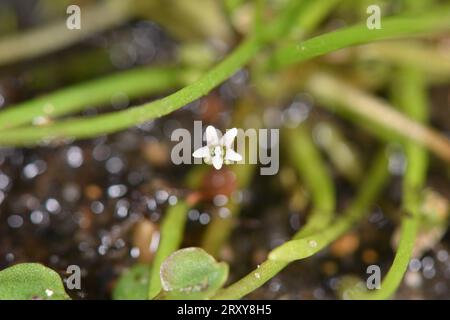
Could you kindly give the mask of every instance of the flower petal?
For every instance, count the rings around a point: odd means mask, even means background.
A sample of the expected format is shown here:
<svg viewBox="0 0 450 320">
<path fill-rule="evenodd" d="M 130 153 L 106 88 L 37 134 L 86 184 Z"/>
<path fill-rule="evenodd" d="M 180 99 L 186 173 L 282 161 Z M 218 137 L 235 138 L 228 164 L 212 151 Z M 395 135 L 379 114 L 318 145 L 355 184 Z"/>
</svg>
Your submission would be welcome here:
<svg viewBox="0 0 450 320">
<path fill-rule="evenodd" d="M 206 129 L 206 137 L 207 145 L 210 146 L 214 146 L 219 144 L 219 140 L 216 128 L 215 127 L 210 125 Z"/>
<path fill-rule="evenodd" d="M 212 158 L 212 163 L 215 169 L 220 170 L 223 164 L 223 159 L 221 155 L 217 154 Z"/>
<path fill-rule="evenodd" d="M 227 149 L 232 147 L 235 138 L 236 138 L 238 131 L 236 128 L 234 128 L 227 130 L 227 131 L 220 141 L 222 145 L 224 145 Z"/>
<path fill-rule="evenodd" d="M 195 158 L 204 158 L 210 156 L 210 150 L 208 146 L 206 146 L 201 148 L 200 148 L 194 151 L 192 155 Z"/>
<path fill-rule="evenodd" d="M 216 146 L 214 149 L 214 155 L 219 155 L 217 156 L 223 157 L 223 148 L 220 146 Z"/>
<path fill-rule="evenodd" d="M 233 161 L 237 161 L 236 162 L 242 161 L 242 156 L 238 153 L 236 152 L 232 149 L 227 149 L 226 152 L 225 160 Z"/>
</svg>

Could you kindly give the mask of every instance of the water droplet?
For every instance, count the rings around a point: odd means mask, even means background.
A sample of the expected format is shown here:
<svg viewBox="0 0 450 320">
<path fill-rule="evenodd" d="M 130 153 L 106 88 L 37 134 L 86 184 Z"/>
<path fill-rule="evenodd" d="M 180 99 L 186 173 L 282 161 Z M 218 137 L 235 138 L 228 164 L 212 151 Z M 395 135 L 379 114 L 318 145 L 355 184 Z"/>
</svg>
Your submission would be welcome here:
<svg viewBox="0 0 450 320">
<path fill-rule="evenodd" d="M 321 288 L 316 288 L 315 290 L 314 288 L 313 294 L 315 299 L 323 299 L 325 296 L 325 291 Z"/>
<path fill-rule="evenodd" d="M 424 278 L 428 279 L 432 279 L 436 274 L 436 272 L 434 268 L 430 269 L 425 269 L 423 270 L 423 274 Z"/>
<path fill-rule="evenodd" d="M 23 224 L 23 219 L 21 216 L 17 215 L 12 215 L 8 217 L 7 221 L 8 225 L 12 228 L 20 228 Z"/>
<path fill-rule="evenodd" d="M 92 212 L 96 214 L 99 214 L 103 212 L 105 207 L 102 202 L 98 201 L 93 201 L 90 207 Z"/>
<path fill-rule="evenodd" d="M 51 118 L 46 116 L 39 116 L 34 118 L 33 117 L 32 123 L 33 125 L 38 126 L 43 126 L 51 123 Z"/>
<path fill-rule="evenodd" d="M 29 179 L 31 179 L 37 176 L 38 174 L 38 170 L 35 164 L 31 163 L 31 164 L 26 165 L 23 170 L 24 175 Z"/>
<path fill-rule="evenodd" d="M 103 245 L 100 245 L 98 248 L 98 253 L 101 255 L 105 255 L 107 251 L 108 247 L 107 249 L 107 246 Z"/>
<path fill-rule="evenodd" d="M 123 160 L 118 157 L 112 157 L 106 161 L 106 168 L 108 172 L 112 174 L 116 174 L 121 172 L 124 166 Z"/>
<path fill-rule="evenodd" d="M 213 200 L 214 205 L 218 207 L 221 207 L 227 204 L 228 200 L 227 196 L 220 194 L 218 195 L 216 195 Z"/>
<path fill-rule="evenodd" d="M 131 257 L 136 258 L 138 258 L 140 254 L 140 249 L 136 247 L 133 247 L 130 251 L 130 253 Z"/>
<path fill-rule="evenodd" d="M 282 119 L 284 123 L 287 127 L 292 128 L 296 127 L 302 122 L 308 118 L 311 108 L 308 104 L 299 101 L 295 101 L 285 110 L 284 110 L 282 115 Z"/>
<path fill-rule="evenodd" d="M 310 240 L 308 243 L 308 245 L 312 248 L 318 247 L 316 246 L 318 245 L 317 241 L 313 240 Z"/>
<path fill-rule="evenodd" d="M 413 272 L 416 272 L 420 270 L 422 266 L 421 262 L 419 261 L 421 260 L 415 259 L 411 259 L 410 263 L 409 264 L 409 270 Z"/>
<path fill-rule="evenodd" d="M 51 213 L 56 213 L 60 211 L 61 209 L 61 207 L 58 201 L 59 200 L 57 200 L 53 198 L 49 198 L 46 202 L 45 206 L 48 212 L 49 211 Z"/>
<path fill-rule="evenodd" d="M 5 99 L 3 95 L 2 94 L 2 90 L 0 90 L 0 107 L 2 107 L 4 105 L 5 101 Z"/>
<path fill-rule="evenodd" d="M 126 186 L 122 184 L 117 184 L 119 185 L 113 185 L 108 188 L 108 193 L 109 197 L 114 198 L 118 198 L 126 194 L 127 190 L 127 188 Z"/>
<path fill-rule="evenodd" d="M 123 206 L 119 207 L 118 207 L 116 211 L 116 215 L 121 218 L 125 218 L 128 214 L 128 208 L 127 208 Z"/>
<path fill-rule="evenodd" d="M 163 203 L 168 199 L 169 195 L 167 191 L 163 190 L 158 190 L 156 193 L 156 199 L 157 203 Z"/>
<path fill-rule="evenodd" d="M 116 215 L 121 218 L 125 218 L 128 214 L 130 206 L 130 204 L 127 200 L 123 199 L 120 199 L 116 204 Z"/>
<path fill-rule="evenodd" d="M 171 205 L 175 205 L 178 201 L 177 197 L 175 195 L 171 195 L 168 199 L 168 203 Z"/>
<path fill-rule="evenodd" d="M 195 209 L 190 209 L 192 210 L 189 210 L 188 214 L 188 218 L 193 221 L 195 221 L 199 219 L 200 215 L 199 211 Z"/>
<path fill-rule="evenodd" d="M 208 224 L 210 222 L 210 218 L 209 214 L 205 213 L 202 213 L 199 218 L 199 222 L 204 225 Z"/>
<path fill-rule="evenodd" d="M 440 262 L 444 262 L 448 260 L 449 254 L 446 250 L 439 250 L 437 254 L 437 258 Z"/>
<path fill-rule="evenodd" d="M 407 163 L 406 159 L 404 155 L 401 151 L 395 151 L 397 152 L 393 152 L 389 158 L 389 171 L 394 175 L 401 176 L 404 172 L 406 168 Z"/>
<path fill-rule="evenodd" d="M 428 256 L 422 259 L 422 265 L 424 269 L 424 270 L 428 270 L 433 269 L 434 265 L 434 259 L 432 257 Z"/>
<path fill-rule="evenodd" d="M 114 247 L 117 249 L 120 249 L 124 247 L 125 247 L 125 241 L 122 239 L 121 238 L 117 239 L 114 243 Z"/>
<path fill-rule="evenodd" d="M 219 216 L 224 219 L 229 217 L 231 216 L 231 212 L 228 208 L 224 207 L 221 207 L 219 210 Z"/>
<path fill-rule="evenodd" d="M 70 202 L 74 202 L 78 200 L 80 196 L 80 190 L 78 185 L 73 183 L 69 183 L 63 187 L 63 196 L 66 201 Z"/>
<path fill-rule="evenodd" d="M 8 186 L 10 182 L 10 179 L 7 175 L 0 173 L 0 190 L 5 190 Z"/>
<path fill-rule="evenodd" d="M 99 145 L 98 145 L 93 149 L 92 154 L 95 160 L 100 161 L 102 161 L 107 160 L 111 153 L 111 151 L 110 147 L 102 144 L 101 144 Z"/>
<path fill-rule="evenodd" d="M 9 263 L 13 262 L 15 258 L 14 254 L 12 253 L 7 253 L 5 256 L 6 261 Z"/>
<path fill-rule="evenodd" d="M 263 115 L 264 122 L 267 127 L 281 127 L 283 122 L 283 116 L 281 112 L 278 108 L 267 108 Z"/>
<path fill-rule="evenodd" d="M 42 223 L 43 219 L 44 219 L 44 215 L 42 211 L 38 210 L 34 211 L 33 211 L 30 216 L 30 219 L 33 224 L 38 224 Z"/>
<path fill-rule="evenodd" d="M 147 203 L 147 208 L 151 211 L 156 210 L 157 208 L 157 204 L 155 200 L 156 199 L 151 198 L 149 199 L 148 199 L 146 203 Z"/>
<path fill-rule="evenodd" d="M 83 153 L 80 147 L 76 146 L 73 146 L 68 149 L 66 156 L 67 162 L 71 168 L 78 168 L 82 165 L 84 160 L 83 155 Z"/>
<path fill-rule="evenodd" d="M 269 290 L 272 292 L 278 292 L 281 288 L 282 287 L 280 282 L 278 280 L 274 280 L 270 282 L 269 286 Z"/>
<path fill-rule="evenodd" d="M 38 175 L 42 173 L 46 170 L 47 166 L 45 162 L 41 160 L 38 160 L 34 162 L 26 165 L 23 169 L 23 175 L 28 179 L 32 179 L 36 177 Z"/>
</svg>

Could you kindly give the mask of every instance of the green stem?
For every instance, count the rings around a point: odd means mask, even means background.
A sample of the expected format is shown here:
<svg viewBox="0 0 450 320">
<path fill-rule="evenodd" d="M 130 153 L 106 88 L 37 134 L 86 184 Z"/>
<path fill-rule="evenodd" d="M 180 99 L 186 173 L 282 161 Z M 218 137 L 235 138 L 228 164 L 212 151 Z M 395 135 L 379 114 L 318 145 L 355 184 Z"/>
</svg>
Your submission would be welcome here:
<svg viewBox="0 0 450 320">
<path fill-rule="evenodd" d="M 387 299 L 393 295 L 399 286 L 407 269 L 413 250 L 420 222 L 421 192 L 425 183 L 428 161 L 427 152 L 420 146 L 412 142 L 405 143 L 405 150 L 407 162 L 407 167 L 403 182 L 403 205 L 406 215 L 402 218 L 401 233 L 400 239 L 393 263 L 381 285 L 381 289 L 359 294 L 351 298 L 364 299 Z M 406 114 L 418 121 L 425 122 L 427 118 L 426 88 L 421 74 L 415 68 L 403 68 L 400 73 L 400 77 L 393 86 L 399 99 L 399 104 Z"/>
<path fill-rule="evenodd" d="M 11 63 L 17 62 L 24 59 L 28 59 L 43 55 L 64 48 L 80 41 L 88 36 L 120 24 L 128 20 L 134 14 L 130 7 L 128 1 L 118 0 L 108 0 L 96 5 L 83 8 L 81 14 L 81 29 L 77 30 L 69 30 L 66 25 L 66 18 L 46 26 L 21 34 L 8 36 L 7 38 L 0 39 L 0 66 Z"/>
<path fill-rule="evenodd" d="M 297 24 L 292 31 L 293 36 L 298 40 L 309 34 L 317 29 L 321 22 L 324 20 L 334 7 L 343 0 L 324 0 L 320 1 L 314 0 L 305 0 L 305 7 L 302 11 L 303 13 L 298 17 Z"/>
<path fill-rule="evenodd" d="M 302 237 L 310 234 L 327 226 L 331 220 L 335 207 L 335 191 L 332 182 L 325 165 L 318 151 L 315 147 L 307 131 L 304 127 L 299 128 L 285 131 L 285 139 L 288 145 L 288 151 L 291 161 L 299 172 L 307 187 L 313 195 L 313 203 L 314 209 L 307 223 L 296 235 L 296 237 Z M 237 299 L 252 291 L 267 281 L 282 270 L 287 264 L 283 262 L 266 261 L 255 270 L 253 274 L 246 277 L 250 282 L 244 279 L 240 281 L 236 293 L 230 288 L 219 294 L 218 299 Z M 251 282 L 254 278 L 257 282 Z"/>
<path fill-rule="evenodd" d="M 450 51 L 442 48 L 435 47 L 435 48 L 426 46 L 418 42 L 405 42 L 387 43 L 380 43 L 364 46 L 358 49 L 358 55 L 365 59 L 367 58 L 374 59 L 401 66 L 408 66 L 413 65 L 416 67 L 429 74 L 444 77 L 448 79 L 450 75 Z"/>
<path fill-rule="evenodd" d="M 158 248 L 150 271 L 148 293 L 148 298 L 153 299 L 161 291 L 160 270 L 160 266 L 169 255 L 179 248 L 182 242 L 184 230 L 186 222 L 186 216 L 190 206 L 184 201 L 180 201 L 176 205 L 169 207 L 165 217 L 161 225 L 160 240 Z"/>
<path fill-rule="evenodd" d="M 121 111 L 93 117 L 86 119 L 82 118 L 58 122 L 52 125 L 41 127 L 29 127 L 4 131 L 0 137 L 0 145 L 28 145 L 35 144 L 48 139 L 54 139 L 87 138 L 118 131 L 162 116 L 168 114 L 205 95 L 211 90 L 223 81 L 231 76 L 251 59 L 255 53 L 259 51 L 261 44 L 261 39 L 251 37 L 243 43 L 221 63 L 214 68 L 194 83 L 162 99 L 136 107 Z"/>
<path fill-rule="evenodd" d="M 236 72 L 250 60 L 260 49 L 264 44 L 281 36 L 286 29 L 287 21 L 292 20 L 292 16 L 287 19 L 280 19 L 275 23 L 268 26 L 264 31 L 264 37 L 251 37 L 245 41 L 231 54 L 222 62 L 194 83 L 162 99 L 123 111 L 93 117 L 86 119 L 76 119 L 60 122 L 44 127 L 29 127 L 21 129 L 5 131 L 0 137 L 0 145 L 32 145 L 44 141 L 74 138 L 87 138 L 119 131 L 130 127 L 170 113 L 195 100 L 206 94 Z M 290 64 L 336 50 L 343 47 L 378 40 L 418 33 L 444 30 L 450 27 L 450 13 L 447 6 L 437 12 L 429 13 L 413 18 L 402 17 L 386 19 L 382 30 L 373 30 L 369 32 L 362 26 L 353 27 L 314 38 L 304 42 L 300 46 L 300 50 L 295 49 L 295 59 L 290 59 Z M 287 60 L 291 51 L 287 50 Z"/>
<path fill-rule="evenodd" d="M 332 221 L 335 210 L 335 190 L 326 166 L 308 131 L 305 127 L 301 126 L 295 129 L 285 129 L 284 136 L 287 146 L 287 151 L 290 161 L 297 170 L 301 178 L 312 195 L 312 200 L 313 212 L 311 213 L 307 223 L 297 235 L 297 237 L 303 237 L 316 232 L 326 227 Z"/>
<path fill-rule="evenodd" d="M 272 251 L 269 256 L 269 260 L 266 261 L 242 279 L 223 290 L 218 293 L 213 299 L 239 299 L 261 286 L 276 275 L 292 261 L 305 258 L 314 254 L 346 232 L 353 226 L 353 224 L 362 218 L 371 204 L 375 199 L 387 179 L 387 160 L 383 151 L 375 160 L 374 164 L 371 169 L 356 198 L 341 218 L 339 218 L 327 229 L 301 239 L 297 239 L 298 234 L 294 236 L 294 240 L 289 241 Z"/>
<path fill-rule="evenodd" d="M 273 260 L 290 262 L 308 257 L 324 248 L 330 243 L 335 240 L 352 227 L 354 223 L 361 219 L 378 194 L 381 188 L 384 184 L 388 175 L 387 170 L 387 160 L 384 152 L 380 152 L 365 181 L 360 188 L 360 191 L 352 204 L 346 210 L 343 216 L 334 221 L 330 227 L 313 235 L 304 238 L 291 240 L 272 251 L 269 255 L 269 259 Z"/>
<path fill-rule="evenodd" d="M 92 107 L 104 104 L 109 104 L 116 93 L 124 94 L 129 99 L 136 98 L 145 94 L 147 95 L 161 92 L 170 88 L 181 84 L 182 78 L 176 68 L 172 67 L 147 67 L 119 73 L 95 80 L 86 82 L 51 93 L 16 105 L 10 106 L 0 113 L 0 131 L 16 127 L 30 122 L 41 117 L 47 117 L 52 118 L 80 111 L 88 107 Z"/>
<path fill-rule="evenodd" d="M 450 162 L 450 140 L 435 130 L 413 120 L 394 109 L 386 102 L 370 95 L 339 79 L 326 73 L 317 73 L 308 80 L 307 87 L 313 95 L 321 101 L 323 106 L 342 113 L 346 114 L 350 113 L 355 118 L 352 120 L 359 120 L 364 119 L 364 121 L 358 121 L 358 124 L 366 128 L 376 135 L 389 139 L 395 138 L 404 141 L 409 140 L 418 143 L 427 148 L 445 161 Z"/>
<path fill-rule="evenodd" d="M 317 139 L 317 143 L 321 149 L 327 156 L 331 164 L 336 170 L 338 174 L 344 177 L 355 185 L 360 181 L 363 174 L 363 163 L 360 154 L 355 145 L 351 142 L 349 138 L 344 135 L 342 128 L 330 121 L 321 119 L 314 124 L 314 130 L 316 133 Z"/>
</svg>

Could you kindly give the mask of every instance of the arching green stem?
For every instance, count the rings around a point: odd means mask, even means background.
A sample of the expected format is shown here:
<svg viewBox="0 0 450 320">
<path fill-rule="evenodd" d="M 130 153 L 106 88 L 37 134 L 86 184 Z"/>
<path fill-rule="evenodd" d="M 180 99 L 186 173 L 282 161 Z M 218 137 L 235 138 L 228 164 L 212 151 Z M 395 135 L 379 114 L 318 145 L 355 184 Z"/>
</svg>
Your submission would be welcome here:
<svg viewBox="0 0 450 320">
<path fill-rule="evenodd" d="M 0 131 L 20 126 L 20 125 L 27 124 L 40 117 L 45 117 L 52 118 L 80 111 L 86 108 L 104 104 L 108 105 L 114 97 L 114 95 L 121 94 L 127 98 L 131 99 L 144 95 L 159 93 L 182 84 L 184 78 L 175 67 L 145 67 L 108 76 L 69 87 L 57 91 L 25 102 L 17 105 L 9 106 L 0 113 Z"/>
<path fill-rule="evenodd" d="M 413 142 L 406 142 L 405 147 L 407 166 L 403 182 L 403 202 L 404 214 L 401 225 L 401 234 L 394 260 L 387 274 L 381 284 L 381 288 L 377 290 L 360 292 L 356 291 L 350 298 L 357 299 L 388 299 L 394 294 L 400 284 L 407 269 L 413 250 L 420 222 L 421 194 L 425 183 L 428 161 L 427 153 L 425 149 L 419 145 Z M 404 112 L 416 120 L 421 122 L 425 122 L 427 118 L 427 105 L 426 88 L 424 83 L 422 74 L 412 67 L 401 69 L 398 79 L 394 85 L 394 92 L 400 105 Z"/>
<path fill-rule="evenodd" d="M 379 193 L 387 178 L 387 161 L 386 156 L 383 151 L 374 161 L 374 164 L 368 173 L 367 178 L 361 187 L 359 192 L 355 199 L 345 212 L 343 216 L 339 218 L 327 229 L 305 237 L 298 240 L 298 234 L 294 236 L 294 239 L 273 250 L 270 254 L 268 259 L 256 269 L 240 280 L 221 291 L 217 295 L 212 298 L 217 299 L 239 299 L 261 286 L 276 275 L 292 261 L 308 257 L 316 253 L 336 239 L 351 228 L 356 222 L 362 218 Z"/>
</svg>

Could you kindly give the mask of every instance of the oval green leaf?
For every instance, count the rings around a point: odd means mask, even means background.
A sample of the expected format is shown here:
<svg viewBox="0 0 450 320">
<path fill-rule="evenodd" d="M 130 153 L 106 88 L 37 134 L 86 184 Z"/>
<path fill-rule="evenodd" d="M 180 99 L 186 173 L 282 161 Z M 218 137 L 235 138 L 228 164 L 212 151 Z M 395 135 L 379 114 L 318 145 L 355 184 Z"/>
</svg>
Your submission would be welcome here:
<svg viewBox="0 0 450 320">
<path fill-rule="evenodd" d="M 202 249 L 198 248 L 186 248 L 175 252 L 168 257 L 162 265 L 160 271 L 161 282 L 163 291 L 159 298 L 168 299 L 207 299 L 216 293 L 224 284 L 228 276 L 228 265 L 222 262 L 220 263 L 216 262 L 214 258 Z"/>
<path fill-rule="evenodd" d="M 59 275 L 54 271 L 38 263 L 24 263 L 22 264 L 18 264 L 0 271 L 0 300 L 65 300 L 70 299 L 65 291 L 63 283 Z"/>
</svg>

